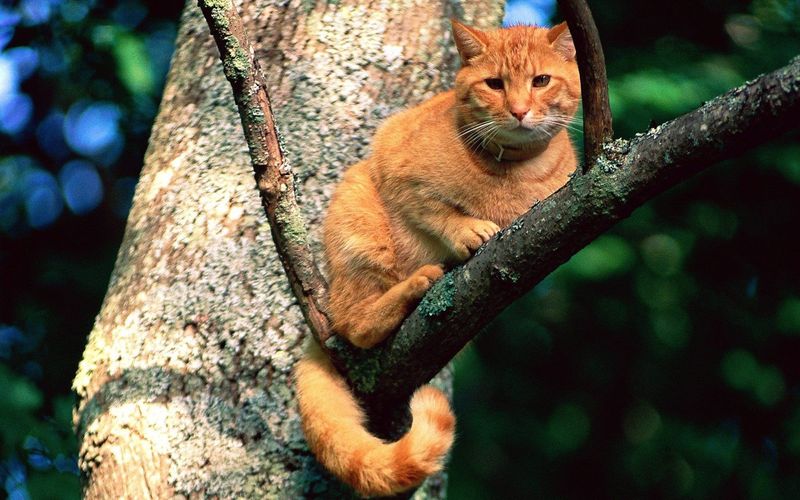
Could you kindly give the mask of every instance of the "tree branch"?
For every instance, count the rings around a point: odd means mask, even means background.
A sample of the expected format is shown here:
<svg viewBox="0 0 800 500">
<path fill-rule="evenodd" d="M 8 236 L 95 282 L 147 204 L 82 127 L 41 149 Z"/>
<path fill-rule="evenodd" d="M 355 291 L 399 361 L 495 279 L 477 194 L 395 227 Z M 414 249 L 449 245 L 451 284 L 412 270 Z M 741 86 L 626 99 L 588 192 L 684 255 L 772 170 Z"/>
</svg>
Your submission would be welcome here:
<svg viewBox="0 0 800 500">
<path fill-rule="evenodd" d="M 306 224 L 296 203 L 293 171 L 285 157 L 273 115 L 264 76 L 256 59 L 242 22 L 231 0 L 199 0 L 199 4 L 220 52 L 225 75 L 232 87 L 249 149 L 256 182 L 278 254 L 303 314 L 315 337 L 323 344 L 331 335 L 330 324 L 325 312 L 328 291 L 326 282 L 319 270 L 307 241 Z"/>
<path fill-rule="evenodd" d="M 200 0 L 200 5 L 219 47 L 226 76 L 231 84 L 241 116 L 262 201 L 268 216 L 275 244 L 294 291 L 312 330 L 344 371 L 375 422 L 387 433 L 413 390 L 433 377 L 497 314 L 589 242 L 652 197 L 718 161 L 798 126 L 796 117 L 800 109 L 800 57 L 780 69 L 720 96 L 698 109 L 627 141 L 604 142 L 612 136 L 604 64 L 596 30 L 584 1 L 563 2 L 576 45 L 581 72 L 587 131 L 587 168 L 586 174 L 576 176 L 555 194 L 541 202 L 486 244 L 470 261 L 448 273 L 429 291 L 395 336 L 379 347 L 364 352 L 331 335 L 329 324 L 323 312 L 327 288 L 307 244 L 304 224 L 295 203 L 293 178 L 280 146 L 263 78 L 239 18 L 229 0 Z"/>
<path fill-rule="evenodd" d="M 567 185 L 534 207 L 489 242 L 467 263 L 451 271 L 435 284 L 412 314 L 406 319 L 398 333 L 383 345 L 369 351 L 356 350 L 332 338 L 330 342 L 345 360 L 351 381 L 372 415 L 380 415 L 403 404 L 415 388 L 426 382 L 449 362 L 490 320 L 583 247 L 647 200 L 718 161 L 798 127 L 797 117 L 800 112 L 800 56 L 787 66 L 758 78 L 711 101 L 698 109 L 639 135 L 630 141 L 620 140 L 605 145 L 591 172 L 573 177 Z"/>
<path fill-rule="evenodd" d="M 613 138 L 612 119 L 609 100 L 605 60 L 599 34 L 590 10 L 585 0 L 559 0 L 558 4 L 566 18 L 574 42 L 580 74 L 583 109 L 584 157 L 583 171 L 586 172 L 590 169 L 602 152 L 603 143 Z"/>
</svg>

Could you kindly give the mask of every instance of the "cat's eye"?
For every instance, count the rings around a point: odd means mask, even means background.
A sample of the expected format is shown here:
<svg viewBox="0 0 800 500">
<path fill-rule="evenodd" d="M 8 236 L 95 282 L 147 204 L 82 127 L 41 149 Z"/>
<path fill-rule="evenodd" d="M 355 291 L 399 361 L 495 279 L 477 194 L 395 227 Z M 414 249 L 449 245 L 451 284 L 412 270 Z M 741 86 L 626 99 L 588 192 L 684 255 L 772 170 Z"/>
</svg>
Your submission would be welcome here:
<svg viewBox="0 0 800 500">
<path fill-rule="evenodd" d="M 541 75 L 538 75 L 533 78 L 533 86 L 536 87 L 543 87 L 549 84 L 550 80 L 550 75 L 546 75 L 545 74 Z"/>
<path fill-rule="evenodd" d="M 502 79 L 498 78 L 490 78 L 485 80 L 486 85 L 491 89 L 496 90 L 501 90 L 504 88 L 504 84 Z"/>
</svg>

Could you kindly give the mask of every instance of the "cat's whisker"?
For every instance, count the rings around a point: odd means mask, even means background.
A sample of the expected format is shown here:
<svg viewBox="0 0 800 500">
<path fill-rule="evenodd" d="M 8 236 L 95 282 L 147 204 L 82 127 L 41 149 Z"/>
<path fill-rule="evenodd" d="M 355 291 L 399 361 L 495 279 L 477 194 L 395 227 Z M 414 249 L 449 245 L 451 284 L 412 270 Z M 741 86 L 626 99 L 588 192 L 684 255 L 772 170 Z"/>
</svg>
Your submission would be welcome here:
<svg viewBox="0 0 800 500">
<path fill-rule="evenodd" d="M 567 129 L 576 132 L 582 131 L 582 127 L 576 124 L 568 117 L 562 117 L 558 115 L 551 115 L 542 121 L 542 125 L 553 125 Z"/>
<path fill-rule="evenodd" d="M 479 148 L 485 147 L 487 140 L 496 135 L 501 128 L 492 118 L 484 121 L 471 124 L 463 128 L 456 137 L 456 140 L 460 140 L 469 151 L 477 152 Z"/>
<path fill-rule="evenodd" d="M 479 145 L 483 148 L 485 148 L 487 143 L 489 142 L 496 136 L 500 129 L 499 125 L 498 127 L 495 128 L 490 130 L 485 136 Z"/>
<path fill-rule="evenodd" d="M 500 132 L 503 128 L 498 125 L 495 129 L 492 130 L 481 145 L 481 147 L 485 148 L 487 143 L 491 143 Z"/>
<path fill-rule="evenodd" d="M 571 130 L 575 131 L 579 131 L 583 128 L 574 124 L 561 122 L 562 123 L 556 122 L 551 122 L 547 124 L 565 128 Z"/>
<path fill-rule="evenodd" d="M 566 123 L 571 123 L 575 121 L 572 117 L 559 115 L 551 115 L 546 118 L 543 120 L 550 121 L 556 121 Z"/>
<path fill-rule="evenodd" d="M 494 127 L 490 127 L 483 135 L 482 139 L 479 144 L 477 141 L 475 144 L 476 150 L 477 152 L 478 148 L 485 149 L 487 143 L 491 141 L 497 134 L 501 129 L 500 125 L 495 123 Z"/>
<path fill-rule="evenodd" d="M 475 131 L 476 127 L 472 127 L 463 129 L 457 134 L 456 138 L 466 137 L 470 135 Z"/>
<path fill-rule="evenodd" d="M 474 144 L 475 145 L 482 137 L 483 136 L 480 134 L 475 133 L 470 135 L 463 141 L 466 148 L 471 151 Z"/>
<path fill-rule="evenodd" d="M 469 146 L 471 151 L 478 152 L 480 149 L 485 147 L 486 141 L 490 134 L 491 129 L 484 134 L 477 134 L 471 142 Z"/>
<path fill-rule="evenodd" d="M 485 123 L 484 123 L 470 130 L 470 133 L 481 133 L 491 128 L 494 124 L 494 122 L 490 121 Z"/>
<path fill-rule="evenodd" d="M 462 129 L 456 137 L 462 137 L 467 136 L 480 131 L 491 126 L 495 122 L 492 120 L 486 120 L 488 121 L 479 122 L 475 124 L 472 124 Z"/>
<path fill-rule="evenodd" d="M 564 125 L 563 128 L 575 132 L 583 132 L 583 128 L 581 127 L 569 125 Z"/>
<path fill-rule="evenodd" d="M 476 122 L 470 123 L 462 127 L 462 130 L 470 130 L 479 127 L 484 126 L 492 121 L 491 119 L 487 119 L 485 120 L 478 121 Z"/>
<path fill-rule="evenodd" d="M 578 125 L 573 120 L 561 119 L 552 119 L 551 122 L 566 125 Z"/>
</svg>

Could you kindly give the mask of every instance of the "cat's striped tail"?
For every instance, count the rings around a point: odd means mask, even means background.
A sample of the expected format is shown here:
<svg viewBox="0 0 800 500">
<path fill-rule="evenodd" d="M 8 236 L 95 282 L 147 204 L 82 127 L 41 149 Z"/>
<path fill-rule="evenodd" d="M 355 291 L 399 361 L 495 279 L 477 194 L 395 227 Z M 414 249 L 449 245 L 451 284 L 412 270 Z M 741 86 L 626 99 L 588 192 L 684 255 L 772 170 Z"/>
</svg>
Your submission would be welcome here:
<svg viewBox="0 0 800 500">
<path fill-rule="evenodd" d="M 296 386 L 302 423 L 308 444 L 321 464 L 343 481 L 365 496 L 386 496 L 398 493 L 419 485 L 426 477 L 441 470 L 444 459 L 454 440 L 455 419 L 445 395 L 431 386 L 425 386 L 415 391 L 410 404 L 413 421 L 410 430 L 397 442 L 387 443 L 370 434 L 365 427 L 365 415 L 344 381 L 318 346 L 314 344 L 295 368 Z"/>
</svg>

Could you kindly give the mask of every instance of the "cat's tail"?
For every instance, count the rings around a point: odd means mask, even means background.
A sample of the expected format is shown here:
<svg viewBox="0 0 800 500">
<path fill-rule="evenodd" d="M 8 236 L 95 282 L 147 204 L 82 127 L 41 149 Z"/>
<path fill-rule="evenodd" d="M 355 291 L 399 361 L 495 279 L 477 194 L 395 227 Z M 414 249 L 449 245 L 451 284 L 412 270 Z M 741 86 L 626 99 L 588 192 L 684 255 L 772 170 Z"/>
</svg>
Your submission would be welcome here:
<svg viewBox="0 0 800 500">
<path fill-rule="evenodd" d="M 386 496 L 398 493 L 418 485 L 428 476 L 442 470 L 444 458 L 454 441 L 455 418 L 444 394 L 431 386 L 425 386 L 415 391 L 410 404 L 413 421 L 410 429 L 399 441 L 387 443 L 370 434 L 365 427 L 365 416 L 345 382 L 318 346 L 314 344 L 296 366 L 295 373 L 297 392 L 303 428 L 310 447 L 320 463 L 340 479 L 365 496 Z"/>
</svg>

